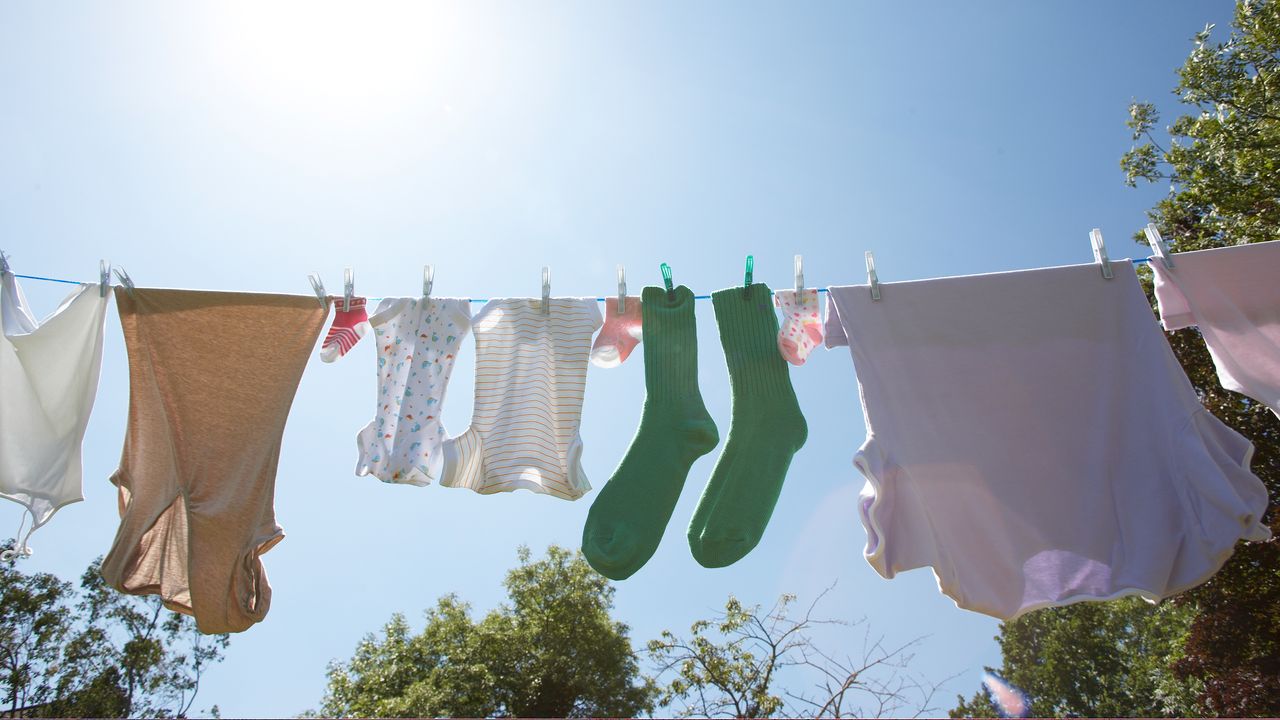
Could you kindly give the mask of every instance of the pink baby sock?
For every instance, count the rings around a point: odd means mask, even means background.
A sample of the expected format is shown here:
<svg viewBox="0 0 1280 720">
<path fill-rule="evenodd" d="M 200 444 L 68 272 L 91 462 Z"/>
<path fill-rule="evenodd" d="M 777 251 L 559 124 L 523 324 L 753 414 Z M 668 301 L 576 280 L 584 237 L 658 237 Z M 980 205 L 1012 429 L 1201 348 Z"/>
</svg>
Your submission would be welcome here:
<svg viewBox="0 0 1280 720">
<path fill-rule="evenodd" d="M 637 296 L 627 296 L 625 300 L 625 311 L 618 313 L 618 302 L 616 298 L 610 298 L 605 301 L 606 311 L 606 319 L 596 338 L 591 351 L 590 358 L 595 365 L 606 368 L 616 367 L 626 360 L 629 355 L 642 338 L 641 299 Z"/>
<path fill-rule="evenodd" d="M 794 290 L 777 290 L 774 295 L 775 305 L 782 311 L 783 319 L 778 335 L 778 347 L 783 357 L 792 364 L 798 366 L 804 363 L 809 353 L 823 341 L 823 331 L 819 316 L 818 289 L 806 288 L 798 292 Z"/>
<path fill-rule="evenodd" d="M 332 324 L 321 346 L 320 357 L 325 363 L 331 363 L 351 350 L 370 327 L 366 310 L 366 299 L 361 297 L 351 297 L 349 310 L 343 311 L 344 299 L 338 298 L 334 300 L 335 312 Z"/>
</svg>

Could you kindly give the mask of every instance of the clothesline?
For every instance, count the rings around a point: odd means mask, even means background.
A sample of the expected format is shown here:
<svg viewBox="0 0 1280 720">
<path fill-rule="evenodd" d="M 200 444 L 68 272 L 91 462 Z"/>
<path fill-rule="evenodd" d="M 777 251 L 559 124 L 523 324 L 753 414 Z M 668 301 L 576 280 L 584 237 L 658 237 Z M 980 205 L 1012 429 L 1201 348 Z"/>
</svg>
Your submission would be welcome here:
<svg viewBox="0 0 1280 720">
<path fill-rule="evenodd" d="M 68 284 L 84 284 L 79 281 L 39 276 L 19 274 L 15 274 L 15 277 L 32 280 L 52 282 Z M 1135 265 L 1150 263 L 1148 258 L 1137 258 L 1129 261 Z M 484 303 L 489 302 L 490 298 L 469 298 L 470 303 Z M 711 297 L 710 293 L 705 295 L 695 295 L 694 300 L 709 300 Z M 595 301 L 602 302 L 616 298 L 610 297 L 596 297 Z M 828 292 L 826 288 L 820 287 L 816 289 L 820 293 Z"/>
</svg>

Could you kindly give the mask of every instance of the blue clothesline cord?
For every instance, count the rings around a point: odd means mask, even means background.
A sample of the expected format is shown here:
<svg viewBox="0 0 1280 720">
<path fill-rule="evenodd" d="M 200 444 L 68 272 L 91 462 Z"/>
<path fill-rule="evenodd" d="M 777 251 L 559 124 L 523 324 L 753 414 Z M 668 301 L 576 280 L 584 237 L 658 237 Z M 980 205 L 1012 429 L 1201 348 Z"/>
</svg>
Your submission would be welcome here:
<svg viewBox="0 0 1280 720">
<path fill-rule="evenodd" d="M 61 283 L 70 284 L 84 284 L 77 281 L 29 275 L 15 274 L 14 276 L 18 278 Z"/>
<path fill-rule="evenodd" d="M 85 284 L 78 281 L 30 275 L 15 274 L 14 276 L 19 278 L 68 284 Z M 1129 261 L 1136 265 L 1141 264 L 1149 264 L 1150 258 L 1138 258 Z M 489 302 L 489 298 L 470 298 L 470 303 L 482 303 Z M 694 300 L 707 300 L 711 299 L 711 295 L 695 295 Z M 616 297 L 599 297 L 593 298 L 599 302 L 603 302 L 617 298 Z M 827 292 L 828 289 L 819 287 L 816 292 L 823 293 Z"/>
</svg>

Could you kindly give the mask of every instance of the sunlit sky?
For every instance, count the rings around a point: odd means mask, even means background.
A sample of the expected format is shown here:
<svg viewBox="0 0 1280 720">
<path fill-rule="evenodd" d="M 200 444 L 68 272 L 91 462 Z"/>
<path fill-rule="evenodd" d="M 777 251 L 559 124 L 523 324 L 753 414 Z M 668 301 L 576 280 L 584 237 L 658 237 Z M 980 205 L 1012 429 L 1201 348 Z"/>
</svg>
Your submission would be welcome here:
<svg viewBox="0 0 1280 720">
<path fill-rule="evenodd" d="M 632 289 L 660 283 L 659 262 L 700 294 L 742 282 L 743 256 L 754 253 L 756 278 L 779 288 L 792 284 L 792 255 L 802 253 L 812 286 L 863 282 L 863 250 L 874 250 L 882 282 L 1090 261 L 1089 229 L 1102 228 L 1113 258 L 1146 253 L 1129 239 L 1164 188 L 1126 189 L 1117 161 L 1130 142 L 1124 123 L 1130 99 L 1151 99 L 1172 111 L 1170 90 L 1195 30 L 1230 20 L 1230 2 L 945 3 L 270 2 L 3 3 L 0 8 L 0 241 L 17 272 L 92 281 L 100 257 L 126 267 L 138 285 L 306 293 L 312 269 L 340 289 L 343 267 L 354 267 L 358 294 L 415 295 L 426 263 L 436 265 L 435 294 L 473 297 L 537 295 L 546 264 L 557 296 L 614 294 L 614 267 L 624 263 Z M 349 656 L 359 638 L 402 610 L 416 623 L 439 595 L 455 591 L 481 614 L 498 603 L 518 545 L 576 547 L 593 492 L 575 503 L 523 492 L 490 497 L 442 487 L 397 487 L 354 476 L 355 434 L 374 413 L 375 349 L 367 340 L 336 365 L 309 364 L 285 433 L 275 504 L 287 538 L 263 558 L 275 593 L 267 621 L 233 638 L 226 660 L 205 675 L 196 709 L 217 704 L 225 715 L 290 715 L 320 705 L 327 661 Z M 810 428 L 762 544 L 726 570 L 705 570 L 691 558 L 683 532 L 719 451 L 695 463 L 663 543 L 646 568 L 617 586 L 615 616 L 629 624 L 636 645 L 716 611 L 730 594 L 765 606 L 786 591 L 807 600 L 836 582 L 820 612 L 866 625 L 893 644 L 924 635 L 912 668 L 946 684 L 940 707 L 978 687 L 982 665 L 999 664 L 995 620 L 955 608 L 924 569 L 883 581 L 864 561 L 855 500 L 862 483 L 850 460 L 865 436 L 848 352 L 820 351 L 791 375 Z M 110 476 L 119 459 L 128 393 L 124 350 L 114 310 L 108 316 L 101 388 L 85 444 L 85 502 L 65 508 L 31 540 L 36 554 L 22 566 L 72 579 L 111 545 L 118 519 Z M 637 426 L 644 393 L 640 353 L 618 369 L 590 370 L 584 416 L 585 470 L 596 489 L 606 482 Z M 698 307 L 701 393 L 725 438 L 729 419 L 728 381 L 709 302 Z M 443 418 L 451 434 L 469 422 L 473 365 L 469 339 L 457 365 Z M 55 308 L 67 286 L 24 282 L 39 316 Z M 831 649 L 856 654 L 856 635 L 821 635 Z M 16 528 L 21 510 L 11 504 L 0 516 Z"/>
</svg>

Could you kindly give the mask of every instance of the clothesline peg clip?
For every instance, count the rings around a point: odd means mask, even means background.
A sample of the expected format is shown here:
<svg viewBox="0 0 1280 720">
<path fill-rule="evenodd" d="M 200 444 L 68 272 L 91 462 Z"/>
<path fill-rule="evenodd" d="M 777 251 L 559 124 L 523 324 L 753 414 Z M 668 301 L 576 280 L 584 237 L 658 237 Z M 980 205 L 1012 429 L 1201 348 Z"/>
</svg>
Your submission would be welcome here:
<svg viewBox="0 0 1280 720">
<path fill-rule="evenodd" d="M 127 272 L 123 267 L 116 267 L 111 270 L 116 274 L 117 278 L 132 298 L 135 286 L 131 278 Z"/>
<path fill-rule="evenodd" d="M 754 257 L 750 254 L 746 256 L 744 278 L 744 298 L 749 298 L 750 296 L 753 279 Z"/>
<path fill-rule="evenodd" d="M 1161 261 L 1167 269 L 1173 269 L 1174 265 L 1169 248 L 1156 226 L 1152 223 L 1148 223 L 1144 230 L 1147 239 L 1154 253 Z"/>
<path fill-rule="evenodd" d="M 1096 263 L 1100 264 L 1102 276 L 1109 280 L 1113 278 L 1113 274 L 1108 256 L 1100 229 L 1096 228 L 1090 231 L 1090 239 Z"/>
<path fill-rule="evenodd" d="M 7 257 L 4 252 L 0 249 L 0 273 L 10 273 L 11 271 L 9 262 Z"/>
<path fill-rule="evenodd" d="M 674 300 L 675 295 L 674 291 L 671 267 L 666 262 L 660 264 L 660 270 L 662 275 L 667 296 L 669 300 Z"/>
<path fill-rule="evenodd" d="M 542 314 L 546 315 L 550 315 L 550 270 L 548 266 L 542 266 Z"/>
<path fill-rule="evenodd" d="M 626 289 L 625 270 L 623 264 L 618 264 L 617 269 L 618 293 L 618 314 L 622 315 L 625 311 L 626 301 Z"/>
<path fill-rule="evenodd" d="M 110 282 L 111 266 L 104 260 L 100 260 L 100 296 L 105 297 L 110 287 Z"/>
<path fill-rule="evenodd" d="M 873 301 L 879 301 L 881 298 L 881 291 L 875 264 L 874 256 L 872 251 L 865 251 L 864 255 L 869 286 L 870 286 L 870 293 Z"/>
<path fill-rule="evenodd" d="M 802 255 L 798 254 L 794 256 L 795 290 L 798 296 L 804 288 L 804 279 Z"/>
<path fill-rule="evenodd" d="M 424 299 L 430 299 L 434 281 L 434 266 L 430 264 L 424 265 L 423 278 L 423 295 Z"/>
<path fill-rule="evenodd" d="M 314 272 L 307 275 L 316 296 L 322 308 L 326 306 L 326 291 L 322 281 L 318 273 Z"/>
<path fill-rule="evenodd" d="M 344 289 L 343 312 L 350 312 L 350 303 L 354 294 L 354 274 L 352 268 L 344 268 Z"/>
</svg>

